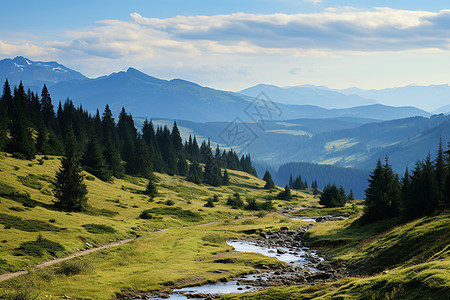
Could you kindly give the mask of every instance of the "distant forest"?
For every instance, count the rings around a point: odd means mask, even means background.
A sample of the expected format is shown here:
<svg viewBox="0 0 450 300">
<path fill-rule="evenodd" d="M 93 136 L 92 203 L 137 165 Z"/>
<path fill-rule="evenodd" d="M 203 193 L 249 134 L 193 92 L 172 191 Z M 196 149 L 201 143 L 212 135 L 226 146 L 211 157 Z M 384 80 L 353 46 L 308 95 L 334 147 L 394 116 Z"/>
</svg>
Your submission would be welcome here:
<svg viewBox="0 0 450 300">
<path fill-rule="evenodd" d="M 7 79 L 3 86 L 3 91 L 0 101 L 0 149 L 11 153 L 16 157 L 24 159 L 33 159 L 36 154 L 47 155 L 64 155 L 64 143 L 67 137 L 69 128 L 73 128 L 80 157 L 83 168 L 102 180 L 109 181 L 114 176 L 119 178 L 127 174 L 150 178 L 153 171 L 175 175 L 181 175 L 196 183 L 206 183 L 217 186 L 228 183 L 228 174 L 222 174 L 221 169 L 241 170 L 256 176 L 256 172 L 252 165 L 250 155 L 244 155 L 240 158 L 233 150 L 221 151 L 218 147 L 212 150 L 209 142 L 204 141 L 199 145 L 195 136 L 191 136 L 183 143 L 175 121 L 171 132 L 167 126 L 154 128 L 152 121 L 145 120 L 140 133 L 135 127 L 133 118 L 123 107 L 116 123 L 108 104 L 101 115 L 98 109 L 95 115 L 91 115 L 81 105 L 77 108 L 69 98 L 63 103 L 59 102 L 56 112 L 50 95 L 45 84 L 40 95 L 29 90 L 26 92 L 22 82 L 12 90 Z M 204 172 L 199 164 L 204 164 Z"/>
<path fill-rule="evenodd" d="M 357 199 L 363 199 L 365 190 L 368 186 L 368 182 L 370 171 L 329 165 L 322 165 L 304 162 L 292 162 L 280 166 L 277 172 L 274 172 L 274 180 L 277 185 L 285 186 L 290 180 L 291 175 L 294 179 L 299 176 L 307 183 L 308 187 L 312 187 L 312 184 L 315 180 L 319 189 L 323 189 L 328 184 L 336 184 L 336 185 L 345 187 L 347 194 L 351 189 Z"/>
</svg>

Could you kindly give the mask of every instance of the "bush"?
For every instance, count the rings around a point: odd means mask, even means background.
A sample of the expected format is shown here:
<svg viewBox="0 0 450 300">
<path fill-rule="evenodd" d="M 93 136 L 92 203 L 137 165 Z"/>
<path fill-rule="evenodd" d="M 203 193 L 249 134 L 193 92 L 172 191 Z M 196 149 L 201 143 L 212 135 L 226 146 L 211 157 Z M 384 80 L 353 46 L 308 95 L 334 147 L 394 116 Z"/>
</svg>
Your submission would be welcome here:
<svg viewBox="0 0 450 300">
<path fill-rule="evenodd" d="M 244 203 L 240 197 L 239 192 L 238 194 L 237 192 L 233 194 L 233 197 L 229 197 L 226 204 L 231 206 L 235 209 L 240 208 L 244 206 Z"/>
<path fill-rule="evenodd" d="M 208 199 L 207 201 L 208 202 L 204 204 L 204 207 L 208 207 L 212 208 L 215 207 L 215 206 L 212 199 Z"/>
<path fill-rule="evenodd" d="M 21 255 L 21 254 L 36 257 L 40 257 L 46 252 L 53 256 L 57 256 L 58 253 L 65 251 L 65 248 L 60 244 L 44 238 L 40 234 L 36 241 L 22 242 L 17 250 L 16 254 Z"/>
<path fill-rule="evenodd" d="M 89 266 L 90 267 L 88 263 L 82 260 L 70 260 L 62 262 L 58 269 L 57 268 L 56 273 L 60 274 L 64 274 L 66 276 L 71 276 L 86 272 L 89 270 Z"/>
<path fill-rule="evenodd" d="M 163 203 L 168 206 L 173 206 L 175 204 L 174 201 L 170 200 L 167 200 Z"/>
<path fill-rule="evenodd" d="M 155 208 L 149 209 L 143 211 L 140 215 L 140 219 L 141 218 L 145 219 L 145 216 L 151 216 L 152 214 L 159 215 L 157 214 L 165 215 L 169 215 L 174 216 L 184 221 L 193 222 L 198 222 L 202 220 L 203 220 L 203 218 L 200 213 L 191 211 L 192 210 L 184 210 L 180 207 L 159 207 Z"/>
<path fill-rule="evenodd" d="M 114 228 L 106 225 L 100 224 L 86 224 L 82 225 L 88 232 L 96 234 L 113 233 L 117 232 L 116 231 Z"/>
<path fill-rule="evenodd" d="M 3 183 L 0 183 L 0 196 L 4 197 L 17 202 L 22 203 L 23 206 L 32 208 L 37 206 L 38 202 L 30 198 L 30 197 L 29 193 L 25 192 L 20 192 L 18 191 L 14 188 Z"/>
<path fill-rule="evenodd" d="M 21 207 L 15 206 L 11 207 L 8 208 L 11 210 L 21 212 L 21 211 L 25 211 L 25 209 Z"/>
<path fill-rule="evenodd" d="M 214 233 L 210 233 L 202 237 L 202 240 L 208 242 L 214 243 L 218 243 L 225 242 L 227 239 L 227 237 Z"/>
<path fill-rule="evenodd" d="M 39 220 L 22 219 L 22 218 L 2 213 L 0 213 L 0 224 L 3 224 L 7 228 L 13 228 L 24 231 L 28 232 L 51 231 L 58 232 L 62 230 L 62 228 L 53 225 Z"/>
</svg>

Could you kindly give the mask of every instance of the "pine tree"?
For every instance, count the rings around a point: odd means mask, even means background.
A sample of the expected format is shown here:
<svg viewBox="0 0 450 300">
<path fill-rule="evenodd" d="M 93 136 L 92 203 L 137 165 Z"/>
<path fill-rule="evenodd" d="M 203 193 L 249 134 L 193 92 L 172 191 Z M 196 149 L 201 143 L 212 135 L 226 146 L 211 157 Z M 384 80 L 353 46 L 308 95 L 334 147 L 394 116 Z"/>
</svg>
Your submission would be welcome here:
<svg viewBox="0 0 450 300">
<path fill-rule="evenodd" d="M 177 155 L 181 153 L 183 148 L 181 136 L 176 122 L 175 120 L 173 127 L 171 135 L 172 139 L 172 143 L 174 150 L 176 154 Z"/>
<path fill-rule="evenodd" d="M 275 186 L 270 173 L 267 169 L 263 177 L 263 179 L 266 183 L 265 184 L 264 189 L 271 189 L 275 187 Z"/>
<path fill-rule="evenodd" d="M 444 152 L 442 146 L 442 138 L 440 138 L 438 149 L 438 153 L 435 162 L 435 172 L 437 188 L 437 204 L 439 208 L 444 208 L 445 206 L 445 188 L 446 172 L 445 161 Z"/>
<path fill-rule="evenodd" d="M 339 189 L 334 183 L 333 185 L 327 184 L 324 189 L 322 195 L 321 193 L 319 204 L 323 205 L 327 207 L 344 207 L 347 200 L 347 197 L 345 193 L 345 191 L 342 186 Z"/>
<path fill-rule="evenodd" d="M 117 149 L 114 147 L 112 142 L 108 139 L 105 146 L 104 155 L 106 163 L 113 176 L 117 178 L 121 178 L 123 177 L 125 173 L 125 169 L 122 163 L 122 161 L 119 153 Z"/>
<path fill-rule="evenodd" d="M 197 184 L 201 184 L 203 180 L 203 176 L 202 169 L 200 165 L 197 161 L 195 161 L 190 165 L 189 169 L 189 173 L 188 180 Z"/>
<path fill-rule="evenodd" d="M 14 103 L 12 95 L 10 86 L 8 80 L 6 79 L 3 87 L 3 91 L 1 99 L 1 101 L 5 108 L 7 112 L 9 118 L 10 120 L 13 116 L 12 111 L 13 113 L 13 103 Z"/>
<path fill-rule="evenodd" d="M 293 179 L 292 172 L 290 175 L 289 182 L 288 186 L 292 188 L 293 184 Z"/>
<path fill-rule="evenodd" d="M 51 98 L 47 88 L 45 84 L 44 85 L 41 94 L 41 106 L 40 104 L 43 119 L 44 123 L 47 127 L 48 128 L 53 128 L 55 123 L 55 119 L 54 106 L 53 106 Z"/>
<path fill-rule="evenodd" d="M 112 173 L 107 164 L 104 157 L 101 149 L 96 139 L 92 137 L 87 145 L 87 146 L 82 159 L 82 165 L 85 167 L 86 171 L 92 174 L 100 179 L 104 181 L 110 181 L 111 179 Z"/>
<path fill-rule="evenodd" d="M 188 174 L 188 165 L 185 157 L 184 154 L 181 153 L 177 163 L 177 174 L 181 176 L 187 176 Z"/>
<path fill-rule="evenodd" d="M 205 182 L 213 186 L 220 186 L 222 183 L 222 179 L 221 170 L 218 165 L 216 160 L 214 159 L 210 159 L 212 160 L 207 161 L 205 165 L 205 169 L 203 177 Z"/>
<path fill-rule="evenodd" d="M 64 211 L 85 211 L 88 207 L 87 200 L 87 189 L 84 183 L 84 178 L 79 160 L 79 156 L 75 136 L 71 124 L 68 129 L 65 146 L 65 155 L 62 160 L 60 169 L 56 174 L 56 182 L 54 190 L 55 198 L 56 196 L 55 206 Z"/>
<path fill-rule="evenodd" d="M 384 166 L 379 159 L 376 166 L 376 167 L 370 176 L 368 189 L 366 191 L 366 196 L 364 216 L 363 217 L 366 222 L 369 222 L 398 216 L 400 212 L 402 203 L 401 190 L 401 186 L 398 179 L 398 175 L 395 174 L 388 162 L 388 158 L 386 158 L 386 162 Z"/>
<path fill-rule="evenodd" d="M 286 185 L 284 191 L 280 192 L 277 196 L 277 199 L 284 200 L 290 200 L 292 197 L 291 191 L 289 187 L 287 186 L 289 185 Z"/>
<path fill-rule="evenodd" d="M 353 191 L 351 188 L 348 196 L 348 198 L 347 196 L 348 201 L 355 200 Z"/>
<path fill-rule="evenodd" d="M 12 153 L 15 157 L 19 158 L 30 159 L 34 159 L 35 155 L 35 148 L 34 143 L 30 129 L 27 127 L 25 119 L 23 114 L 19 112 L 13 120 L 11 124 L 10 134 L 11 136 L 7 146 L 8 152 Z"/>
<path fill-rule="evenodd" d="M 5 148 L 7 140 L 7 136 L 8 118 L 6 110 L 2 102 L 0 102 L 0 150 L 1 152 Z"/>
<path fill-rule="evenodd" d="M 156 197 L 158 193 L 157 190 L 156 182 L 156 178 L 153 174 L 149 179 L 149 182 L 147 186 L 145 194 L 146 193 L 150 198 L 152 202 L 155 196 Z"/>
<path fill-rule="evenodd" d="M 228 185 L 229 183 L 229 174 L 227 170 L 225 168 L 224 173 L 224 174 L 222 178 L 222 184 L 224 185 Z"/>
</svg>

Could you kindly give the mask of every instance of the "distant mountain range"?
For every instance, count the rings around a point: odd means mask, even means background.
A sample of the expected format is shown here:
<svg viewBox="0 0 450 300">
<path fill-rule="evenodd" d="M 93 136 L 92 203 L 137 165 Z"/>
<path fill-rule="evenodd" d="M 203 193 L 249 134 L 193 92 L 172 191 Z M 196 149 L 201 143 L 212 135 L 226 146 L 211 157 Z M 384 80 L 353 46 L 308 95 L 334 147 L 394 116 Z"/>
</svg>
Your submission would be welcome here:
<svg viewBox="0 0 450 300">
<path fill-rule="evenodd" d="M 254 97 L 246 95 L 213 89 L 180 79 L 164 80 L 147 75 L 133 68 L 129 68 L 126 72 L 113 73 L 107 76 L 91 79 L 56 62 L 36 62 L 24 57 L 0 60 L 0 76 L 8 79 L 12 85 L 17 85 L 22 79 L 26 87 L 39 91 L 46 82 L 54 102 L 63 101 L 68 97 L 73 100 L 75 104 L 82 104 L 84 109 L 94 113 L 97 108 L 101 110 L 108 103 L 116 116 L 123 105 L 133 116 L 189 120 L 198 122 L 229 121 L 238 117 L 245 121 L 256 121 L 249 113 L 249 109 L 255 108 Z M 294 87 L 289 89 L 289 93 L 297 94 L 302 93 L 308 96 L 309 105 L 297 105 L 281 103 L 273 103 L 267 98 L 265 104 L 271 105 L 276 111 L 270 115 L 272 120 L 283 120 L 303 118 L 335 118 L 340 117 L 367 118 L 379 120 L 388 120 L 416 116 L 430 116 L 428 112 L 412 107 L 394 107 L 377 104 L 372 100 L 366 100 L 358 96 L 346 96 L 333 91 L 327 91 L 311 88 L 302 88 Z M 327 98 L 337 107 L 358 106 L 347 108 L 334 109 L 319 107 L 320 100 L 325 107 Z M 338 102 L 346 103 L 337 105 Z"/>
<path fill-rule="evenodd" d="M 266 165 L 276 168 L 282 164 L 292 162 L 308 162 L 369 170 L 373 169 L 377 160 L 388 156 L 396 171 L 403 172 L 406 166 L 413 168 L 416 160 L 424 158 L 430 153 L 433 157 L 437 150 L 439 139 L 442 138 L 445 148 L 450 139 L 450 116 L 436 115 L 429 118 L 423 117 L 414 117 L 380 122 L 369 119 L 349 118 L 309 119 L 302 119 L 266 122 L 263 128 L 253 123 L 247 123 L 247 128 L 257 136 L 245 150 L 251 153 L 252 159 Z M 231 143 L 222 136 L 229 123 L 221 122 L 197 123 L 179 120 L 178 125 L 185 128 L 185 132 L 211 138 L 212 142 L 216 142 L 223 146 Z M 233 147 L 238 151 L 242 150 L 236 142 Z"/>
<path fill-rule="evenodd" d="M 13 59 L 4 59 L 0 61 L 0 75 L 2 79 L 7 78 L 13 86 L 14 85 L 18 84 L 20 80 L 28 87 L 42 87 L 44 83 L 48 85 L 63 81 L 80 80 L 86 80 L 87 78 L 82 74 L 66 67 L 56 62 L 47 62 L 33 61 L 22 56 L 18 56 Z"/>
<path fill-rule="evenodd" d="M 346 95 L 339 92 L 320 87 L 310 86 L 298 86 L 282 88 L 273 85 L 261 84 L 239 91 L 238 93 L 252 97 L 256 97 L 262 93 L 266 95 L 275 102 L 294 105 L 309 105 L 313 104 L 320 107 L 327 108 L 348 108 L 358 106 L 364 106 L 373 104 L 377 104 L 377 101 L 363 98 L 357 95 Z"/>
<path fill-rule="evenodd" d="M 377 100 L 379 103 L 398 106 L 410 105 L 435 113 L 446 113 L 450 112 L 450 87 L 447 83 L 440 85 L 432 85 L 428 86 L 412 85 L 401 87 L 389 88 L 377 90 L 375 89 L 365 90 L 357 88 L 353 88 L 338 90 L 337 91 L 346 95 L 352 95 Z M 443 109 L 443 105 L 448 108 Z"/>
</svg>

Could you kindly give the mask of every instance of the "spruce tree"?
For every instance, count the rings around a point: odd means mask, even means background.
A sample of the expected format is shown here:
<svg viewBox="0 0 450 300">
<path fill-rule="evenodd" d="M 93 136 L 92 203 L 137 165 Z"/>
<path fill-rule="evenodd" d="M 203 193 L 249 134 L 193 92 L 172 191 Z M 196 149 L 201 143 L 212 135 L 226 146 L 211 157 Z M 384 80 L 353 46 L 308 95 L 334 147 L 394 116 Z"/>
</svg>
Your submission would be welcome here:
<svg viewBox="0 0 450 300">
<path fill-rule="evenodd" d="M 86 171 L 92 174 L 100 179 L 104 181 L 110 181 L 111 179 L 112 173 L 107 164 L 104 157 L 101 149 L 96 139 L 92 137 L 87 145 L 87 146 L 82 159 L 82 164 L 85 168 Z"/>
<path fill-rule="evenodd" d="M 156 177 L 152 174 L 153 175 L 149 178 L 149 182 L 146 189 L 145 193 L 150 197 L 151 201 L 153 201 L 154 197 L 156 197 L 158 193 L 157 190 L 156 181 Z"/>
<path fill-rule="evenodd" d="M 1 101 L 5 108 L 7 112 L 8 117 L 11 119 L 13 116 L 13 103 L 14 103 L 12 95 L 10 86 L 8 80 L 6 79 L 4 84 L 3 87 L 3 91 L 1 99 Z"/>
<path fill-rule="evenodd" d="M 42 116 L 44 123 L 47 127 L 48 128 L 53 128 L 55 123 L 55 119 L 54 106 L 53 106 L 51 98 L 47 88 L 45 84 L 44 85 L 41 94 L 41 103 L 40 107 L 41 107 Z"/>
<path fill-rule="evenodd" d="M 271 189 L 275 187 L 275 186 L 270 173 L 267 169 L 263 177 L 263 180 L 266 182 L 264 186 L 264 189 Z"/>
<path fill-rule="evenodd" d="M 402 203 L 401 190 L 401 186 L 397 176 L 394 172 L 388 161 L 388 157 L 386 160 L 385 165 L 382 165 L 380 160 L 377 161 L 376 167 L 370 176 L 368 189 L 366 189 L 366 197 L 364 215 L 363 217 L 366 222 L 369 222 L 398 216 L 400 212 Z"/>
<path fill-rule="evenodd" d="M 181 153 L 177 163 L 177 174 L 181 176 L 187 176 L 188 174 L 188 165 L 185 157 L 184 154 Z"/>
<path fill-rule="evenodd" d="M 6 110 L 3 104 L 3 103 L 0 102 L 0 150 L 1 152 L 5 148 L 7 140 L 7 132 L 8 122 L 9 118 L 8 118 Z"/>
<path fill-rule="evenodd" d="M 202 169 L 200 165 L 197 161 L 195 161 L 190 165 L 189 169 L 189 173 L 188 180 L 197 184 L 201 184 L 203 180 L 203 176 Z"/>
<path fill-rule="evenodd" d="M 228 185 L 229 183 L 229 174 L 227 170 L 225 168 L 224 173 L 222 179 L 222 184 L 224 185 Z"/>
<path fill-rule="evenodd" d="M 62 160 L 60 169 L 56 174 L 56 182 L 54 190 L 54 194 L 57 200 L 55 202 L 55 206 L 64 211 L 85 211 L 88 207 L 87 200 L 87 188 L 84 182 L 84 178 L 79 160 L 79 156 L 75 136 L 71 124 L 68 129 L 65 146 L 65 155 Z"/>
<path fill-rule="evenodd" d="M 277 196 L 277 199 L 284 200 L 290 200 L 292 197 L 291 191 L 288 185 L 286 185 L 284 191 L 280 192 Z"/>
<path fill-rule="evenodd" d="M 205 165 L 205 169 L 203 177 L 205 182 L 213 186 L 220 186 L 222 183 L 222 179 L 221 170 L 217 163 L 218 162 L 214 159 L 210 159 L 212 160 L 207 161 Z"/>
<path fill-rule="evenodd" d="M 34 141 L 30 130 L 26 124 L 26 121 L 24 116 L 20 111 L 13 120 L 11 124 L 10 133 L 11 137 L 9 141 L 7 146 L 8 152 L 12 153 L 15 157 L 19 158 L 30 159 L 34 159 L 35 155 L 35 150 Z"/>
<path fill-rule="evenodd" d="M 121 178 L 123 177 L 125 173 L 125 169 L 122 163 L 122 161 L 120 155 L 118 151 L 114 146 L 110 139 L 108 139 L 105 146 L 104 155 L 106 163 L 113 176 L 117 178 Z"/>
<path fill-rule="evenodd" d="M 347 197 L 344 190 L 342 186 L 339 189 L 334 183 L 333 185 L 327 184 L 324 189 L 322 195 L 321 193 L 319 204 L 323 205 L 327 207 L 344 207 L 347 200 Z"/>
</svg>

